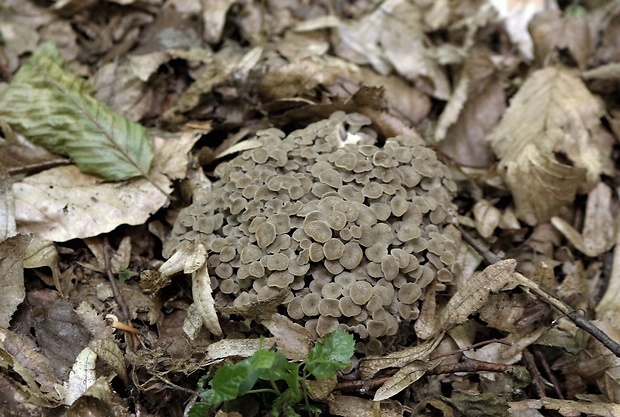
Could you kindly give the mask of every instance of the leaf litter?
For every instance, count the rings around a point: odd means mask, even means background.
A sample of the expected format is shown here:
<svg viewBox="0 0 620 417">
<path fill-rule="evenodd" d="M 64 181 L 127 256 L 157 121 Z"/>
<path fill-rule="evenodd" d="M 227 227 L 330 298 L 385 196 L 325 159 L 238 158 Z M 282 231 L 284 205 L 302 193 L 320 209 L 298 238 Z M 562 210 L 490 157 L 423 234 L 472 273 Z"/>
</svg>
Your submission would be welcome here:
<svg viewBox="0 0 620 417">
<path fill-rule="evenodd" d="M 307 381 L 315 392 L 308 411 L 343 415 L 402 415 L 411 406 L 419 416 L 438 411 L 444 415 L 616 415 L 620 396 L 616 342 L 620 340 L 618 318 L 617 188 L 614 145 L 620 131 L 616 101 L 619 51 L 616 40 L 620 9 L 595 2 L 546 9 L 542 3 L 364 1 L 328 6 L 318 2 L 144 2 L 129 1 L 108 3 L 63 1 L 48 9 L 31 2 L 8 1 L 0 20 L 3 43 L 0 53 L 0 225 L 4 290 L 0 339 L 3 403 L 14 413 L 33 414 L 180 415 L 196 400 L 200 377 L 271 347 L 295 370 L 299 361 L 311 362 L 315 335 L 289 318 L 287 290 L 247 304 L 220 307 L 221 289 L 204 254 L 181 251 L 162 268 L 161 246 L 167 241 L 179 210 L 205 194 L 218 162 L 256 149 L 255 132 L 274 126 L 288 133 L 340 110 L 367 115 L 382 139 L 417 132 L 440 151 L 458 185 L 458 213 L 461 229 L 478 234 L 476 249 L 462 245 L 452 285 L 438 280 L 425 288 L 413 332 L 379 355 L 356 353 L 349 366 L 337 357 L 339 374 L 320 383 Z M 254 397 L 248 399 L 238 410 L 261 414 Z M 27 141 L 46 147 L 58 155 L 42 153 Z"/>
</svg>

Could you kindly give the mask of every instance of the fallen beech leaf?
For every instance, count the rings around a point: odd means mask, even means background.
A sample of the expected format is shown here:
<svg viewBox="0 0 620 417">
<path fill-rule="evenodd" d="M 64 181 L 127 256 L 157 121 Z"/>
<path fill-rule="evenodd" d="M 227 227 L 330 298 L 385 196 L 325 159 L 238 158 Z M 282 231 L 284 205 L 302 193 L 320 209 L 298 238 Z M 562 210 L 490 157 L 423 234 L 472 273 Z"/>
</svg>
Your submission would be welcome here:
<svg viewBox="0 0 620 417">
<path fill-rule="evenodd" d="M 142 177 L 123 183 L 101 183 L 100 178 L 82 173 L 74 166 L 66 166 L 54 168 L 29 177 L 13 185 L 18 231 L 32 233 L 36 240 L 49 240 L 58 242 L 94 236 L 111 231 L 121 224 L 135 225 L 144 223 L 147 219 L 167 202 L 167 198 L 157 187 L 166 191 L 171 191 L 171 179 L 177 179 L 184 176 L 188 158 L 188 152 L 199 137 L 192 133 L 183 133 L 178 138 L 154 141 L 157 151 L 151 174 L 154 185 Z"/>
<path fill-rule="evenodd" d="M 71 405 L 91 386 L 95 383 L 96 379 L 95 367 L 97 356 L 90 348 L 86 347 L 80 353 L 77 357 L 70 373 L 67 388 L 67 395 L 64 400 L 66 405 Z"/>
<path fill-rule="evenodd" d="M 12 186 L 10 179 L 5 166 L 0 161 L 0 241 L 2 241 L 9 237 L 14 236 L 17 232 L 16 227 L 14 203 L 14 198 L 11 186 Z M 1 154 L 5 151 L 0 146 Z"/>
<path fill-rule="evenodd" d="M 602 139 L 603 134 L 600 119 L 604 114 L 604 110 L 597 99 L 590 93 L 576 74 L 567 69 L 559 67 L 550 67 L 535 72 L 531 75 L 511 101 L 510 106 L 499 124 L 487 137 L 500 161 L 498 168 L 500 174 L 512 192 L 518 217 L 530 225 L 544 222 L 557 213 L 560 208 L 572 203 L 577 192 L 586 192 L 597 184 L 610 153 Z"/>
<path fill-rule="evenodd" d="M 23 267 L 23 260 L 26 249 L 32 237 L 21 235 L 17 235 L 0 242 L 0 277 L 2 277 L 2 290 L 0 293 L 0 328 L 9 328 L 11 318 L 25 297 L 25 293 Z"/>
<path fill-rule="evenodd" d="M 465 322 L 470 314 L 474 313 L 484 305 L 489 298 L 490 294 L 499 291 L 507 285 L 510 281 L 517 264 L 516 260 L 512 259 L 508 259 L 496 263 L 487 267 L 481 272 L 475 273 L 450 299 L 440 314 L 440 321 L 443 329 L 446 330 L 452 326 Z"/>
<path fill-rule="evenodd" d="M 392 376 L 377 390 L 373 399 L 375 401 L 382 401 L 394 396 L 418 380 L 428 371 L 434 368 L 442 362 L 444 358 L 442 358 L 431 361 L 425 361 L 417 360 L 406 365 L 397 371 L 397 373 Z"/>
<path fill-rule="evenodd" d="M 581 234 L 568 223 L 561 218 L 555 217 L 551 218 L 551 223 L 580 251 L 590 257 L 596 257 L 608 251 L 614 245 L 615 233 L 615 224 L 614 217 L 612 213 L 612 189 L 601 181 L 589 194 L 586 208 L 584 226 Z"/>
<path fill-rule="evenodd" d="M 428 356 L 439 344 L 443 337 L 443 332 L 434 338 L 416 346 L 399 351 L 391 353 L 382 357 L 378 356 L 368 356 L 361 361 L 359 369 L 362 378 L 366 379 L 372 377 L 378 372 L 387 368 L 400 368 L 407 364 L 417 360 L 422 360 Z"/>
<path fill-rule="evenodd" d="M 558 411 L 562 416 L 569 417 L 577 415 L 584 414 L 602 417 L 615 417 L 620 415 L 620 404 L 616 404 L 607 402 L 592 402 L 556 399 L 548 397 L 536 400 L 529 400 L 509 402 L 509 407 L 510 415 L 514 416 L 521 415 L 531 415 L 532 410 L 540 410 L 545 409 Z"/>
<path fill-rule="evenodd" d="M 98 175 L 109 180 L 120 181 L 139 176 L 147 177 L 154 155 L 153 148 L 147 138 L 145 128 L 117 114 L 93 97 L 93 89 L 84 79 L 68 71 L 67 66 L 52 42 L 42 44 L 17 73 L 0 99 L 0 115 L 17 131 L 38 145 L 57 153 L 70 156 L 83 172 Z"/>
<path fill-rule="evenodd" d="M 70 283 L 65 283 L 64 287 L 60 280 L 61 274 L 58 263 L 59 257 L 56 247 L 53 242 L 46 240 L 41 240 L 39 241 L 34 241 L 29 244 L 24 255 L 24 268 L 33 268 L 48 267 L 51 269 L 55 288 L 62 294 L 67 294 L 68 288 L 64 288 Z"/>
<path fill-rule="evenodd" d="M 501 211 L 491 204 L 486 199 L 479 200 L 474 206 L 473 211 L 476 228 L 481 237 L 490 238 L 499 224 L 501 216 Z"/>
<path fill-rule="evenodd" d="M 378 402 L 353 396 L 335 395 L 328 400 L 330 414 L 338 416 L 349 417 L 374 417 L 378 416 L 387 417 L 399 417 L 403 415 L 403 406 L 398 401 L 390 400 Z"/>
<path fill-rule="evenodd" d="M 288 359 L 296 361 L 301 361 L 305 359 L 313 345 L 313 339 L 310 333 L 302 326 L 291 321 L 288 317 L 276 313 L 271 315 L 266 319 L 261 320 L 260 323 L 267 328 L 274 338 L 278 351 L 284 354 Z"/>
<path fill-rule="evenodd" d="M 585 17 L 571 16 L 563 16 L 563 12 L 559 10 L 546 10 L 535 15 L 529 23 L 529 30 L 531 34 L 534 45 L 534 56 L 537 66 L 541 67 L 550 62 L 557 62 L 559 57 L 558 55 L 560 51 L 568 51 L 581 69 L 585 69 L 592 51 L 591 48 L 590 29 L 588 23 Z M 556 56 L 551 61 L 550 58 L 555 54 Z"/>
<path fill-rule="evenodd" d="M 73 403 L 67 413 L 67 417 L 98 416 L 109 416 L 123 414 L 127 415 L 129 411 L 126 407 L 122 411 L 118 409 L 112 410 L 112 404 L 118 407 L 117 403 L 113 402 L 111 389 L 105 377 L 100 377 L 77 399 Z"/>
<path fill-rule="evenodd" d="M 266 338 L 264 339 L 226 339 L 210 344 L 207 348 L 207 355 L 209 359 L 215 360 L 224 359 L 230 357 L 242 357 L 244 358 L 252 356 L 255 352 L 262 348 L 265 349 L 270 349 L 274 347 L 275 343 L 274 338 Z"/>
<path fill-rule="evenodd" d="M 96 354 L 98 358 L 102 359 L 106 364 L 110 366 L 123 381 L 127 386 L 128 380 L 123 352 L 122 352 L 114 340 L 110 339 L 97 339 L 89 342 L 89 348 Z"/>
<path fill-rule="evenodd" d="M 221 336 L 222 332 L 214 305 L 214 300 L 212 294 L 211 281 L 208 271 L 208 267 L 205 262 L 197 271 L 192 274 L 192 293 L 194 301 L 194 304 L 198 311 L 205 327 L 214 335 Z"/>
</svg>

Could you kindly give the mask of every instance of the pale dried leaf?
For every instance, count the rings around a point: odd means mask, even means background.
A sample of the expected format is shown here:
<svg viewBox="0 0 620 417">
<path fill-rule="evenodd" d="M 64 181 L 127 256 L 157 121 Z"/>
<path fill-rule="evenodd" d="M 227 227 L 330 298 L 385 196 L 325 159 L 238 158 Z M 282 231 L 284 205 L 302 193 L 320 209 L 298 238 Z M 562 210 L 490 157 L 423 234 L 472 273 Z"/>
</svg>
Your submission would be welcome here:
<svg viewBox="0 0 620 417">
<path fill-rule="evenodd" d="M 550 62 L 555 62 L 559 61 L 559 56 L 557 56 L 560 51 L 568 51 L 581 69 L 586 69 L 592 51 L 591 48 L 590 29 L 587 21 L 584 17 L 570 16 L 564 16 L 561 10 L 546 10 L 535 15 L 528 26 L 534 43 L 534 56 L 537 66 L 541 67 Z"/>
<path fill-rule="evenodd" d="M 491 293 L 498 292 L 510 282 L 512 275 L 516 268 L 517 264 L 516 260 L 512 259 L 508 259 L 496 263 L 487 267 L 481 272 L 475 273 L 450 299 L 440 314 L 440 320 L 443 329 L 447 329 L 451 326 L 465 322 L 470 314 L 474 313 L 486 303 Z"/>
<path fill-rule="evenodd" d="M 105 377 L 100 377 L 74 402 L 67 412 L 67 417 L 97 416 L 100 415 L 110 415 L 113 413 L 111 405 L 113 404 L 112 393 L 110 386 Z M 130 411 L 125 408 L 125 410 L 114 409 L 115 413 L 127 413 Z"/>
<path fill-rule="evenodd" d="M 13 360 L 20 363 L 31 373 L 32 377 L 40 387 L 41 391 L 47 396 L 49 400 L 60 401 L 57 393 L 55 387 L 59 382 L 56 376 L 53 368 L 48 358 L 42 354 L 34 344 L 24 339 L 19 335 L 7 329 L 0 329 L 0 342 L 2 349 L 13 357 Z"/>
<path fill-rule="evenodd" d="M 58 264 L 59 258 L 58 252 L 53 242 L 46 240 L 38 240 L 30 243 L 28 246 L 24 255 L 24 268 L 33 268 L 48 267 L 51 269 L 55 288 L 62 294 L 67 294 L 69 288 L 66 288 L 69 283 L 62 283 L 60 280 L 61 274 L 60 269 Z"/>
<path fill-rule="evenodd" d="M 551 221 L 554 226 L 580 251 L 590 257 L 596 257 L 608 251 L 614 245 L 615 233 L 615 221 L 612 212 L 612 192 L 611 188 L 601 181 L 589 194 L 586 209 L 583 231 L 580 233 L 576 230 L 567 222 L 561 218 L 557 217 L 553 217 Z"/>
<path fill-rule="evenodd" d="M 229 9 L 238 0 L 202 0 L 203 8 L 203 14 L 205 38 L 210 44 L 215 44 L 220 42 L 222 33 L 226 19 L 226 15 Z"/>
<path fill-rule="evenodd" d="M 444 71 L 434 57 L 428 46 L 428 40 L 423 30 L 423 15 L 416 4 L 401 0 L 389 0 L 383 2 L 375 11 L 359 20 L 344 22 L 338 27 L 339 44 L 335 45 L 336 52 L 339 56 L 357 63 L 370 63 L 376 71 L 383 75 L 387 75 L 392 67 L 406 79 L 423 83 L 420 79 L 424 78 L 430 85 L 424 86 L 430 94 L 439 99 L 447 100 L 450 96 L 450 85 Z"/>
<path fill-rule="evenodd" d="M 127 386 L 128 380 L 123 353 L 113 339 L 97 339 L 91 341 L 89 344 L 89 348 L 101 359 L 116 372 L 116 373 L 123 381 Z"/>
<path fill-rule="evenodd" d="M 27 398 L 29 403 L 46 407 L 49 407 L 56 404 L 57 396 L 53 394 L 49 397 L 43 394 L 28 368 L 21 364 L 20 362 L 4 349 L 0 343 L 0 367 L 16 374 L 19 378 L 15 377 L 11 379 L 7 378 L 15 389 L 17 387 L 17 392 L 21 392 Z M 1 380 L 3 384 L 6 382 Z M 15 393 L 16 396 L 20 394 Z"/>
<path fill-rule="evenodd" d="M 545 9 L 546 0 L 533 0 L 513 2 L 502 0 L 490 0 L 490 2 L 498 11 L 500 15 L 505 21 L 506 29 L 513 43 L 517 45 L 522 55 L 527 59 L 533 58 L 533 43 L 528 30 L 528 25 L 533 16 L 537 13 Z"/>
<path fill-rule="evenodd" d="M 498 209 L 488 201 L 485 199 L 481 199 L 474 205 L 473 212 L 476 229 L 480 235 L 485 238 L 490 238 L 499 224 L 501 216 L 500 210 Z"/>
<path fill-rule="evenodd" d="M 221 336 L 222 332 L 217 315 L 212 294 L 211 282 L 206 262 L 202 267 L 192 274 L 192 293 L 195 307 L 197 308 L 203 323 L 207 330 L 208 330 L 215 335 Z"/>
<path fill-rule="evenodd" d="M 80 353 L 77 357 L 70 373 L 67 388 L 67 395 L 64 400 L 66 405 L 72 405 L 89 387 L 95 383 L 96 379 L 95 367 L 97 356 L 90 348 L 86 347 Z"/>
<path fill-rule="evenodd" d="M 560 67 L 549 67 L 533 73 L 514 97 L 501 122 L 488 137 L 495 152 L 500 159 L 498 169 L 513 195 L 518 217 L 530 225 L 546 221 L 562 207 L 572 203 L 577 192 L 586 192 L 598 183 L 599 176 L 607 164 L 609 149 L 603 143 L 600 119 L 604 113 L 602 106 L 573 72 Z"/>
<path fill-rule="evenodd" d="M 136 179 L 122 183 L 102 183 L 99 178 L 82 173 L 74 166 L 65 166 L 51 169 L 29 177 L 13 185 L 13 189 L 18 230 L 32 233 L 37 240 L 66 241 L 71 239 L 89 237 L 108 232 L 123 224 L 135 225 L 144 223 L 147 219 L 167 202 L 166 196 L 152 184 L 144 179 Z M 156 156 L 151 176 L 158 188 L 171 191 L 171 178 L 179 178 L 178 174 L 185 171 L 189 157 L 187 153 L 197 138 L 196 135 L 182 134 L 177 139 L 155 140 Z M 175 145 L 179 147 L 171 152 Z"/>
<path fill-rule="evenodd" d="M 226 149 L 214 157 L 216 160 L 235 153 L 244 151 L 252 149 L 263 146 L 262 142 L 257 139 L 252 139 L 248 140 L 242 141 L 231 146 Z"/>
<path fill-rule="evenodd" d="M 529 328 L 519 333 L 513 333 L 497 342 L 490 343 L 473 351 L 469 349 L 463 353 L 467 358 L 491 363 L 514 364 L 518 362 L 522 359 L 522 354 L 525 349 L 532 344 L 537 342 L 540 337 L 547 329 L 544 327 L 539 327 L 533 331 Z"/>
<path fill-rule="evenodd" d="M 200 332 L 203 327 L 203 321 L 197 306 L 194 302 L 187 308 L 187 314 L 184 321 L 183 326 L 183 330 L 190 340 L 195 340 L 198 336 Z"/>
<path fill-rule="evenodd" d="M 229 339 L 223 340 L 210 344 L 207 349 L 207 355 L 209 359 L 215 360 L 224 359 L 230 357 L 240 357 L 244 358 L 249 357 L 260 349 L 270 349 L 274 347 L 276 341 L 272 338 L 266 338 L 262 339 Z"/>
<path fill-rule="evenodd" d="M 368 356 L 361 361 L 359 369 L 361 377 L 365 379 L 373 377 L 378 372 L 387 368 L 400 368 L 407 364 L 416 361 L 421 361 L 427 357 L 439 344 L 443 337 L 443 333 L 434 338 L 416 346 L 397 351 L 384 356 Z"/>
<path fill-rule="evenodd" d="M 2 277 L 2 291 L 0 291 L 0 328 L 9 328 L 11 318 L 25 297 L 25 293 L 23 267 L 23 260 L 27 246 L 31 240 L 31 236 L 17 235 L 0 242 L 0 277 Z"/>
<path fill-rule="evenodd" d="M 441 358 L 430 361 L 426 361 L 416 360 L 406 365 L 397 371 L 397 373 L 392 376 L 377 390 L 373 399 L 375 401 L 382 401 L 394 396 L 418 380 L 428 371 L 434 368 L 441 363 L 445 359 Z"/>
<path fill-rule="evenodd" d="M 0 161 L 0 241 L 2 241 L 9 237 L 13 236 L 17 233 L 15 217 L 14 200 L 11 181 L 7 173 L 5 166 Z"/>
<path fill-rule="evenodd" d="M 561 415 L 565 417 L 572 417 L 583 414 L 601 417 L 615 417 L 620 415 L 620 404 L 601 402 L 593 402 L 569 400 L 563 400 L 547 397 L 536 400 L 528 400 L 513 402 L 509 402 L 510 412 L 513 416 L 531 416 L 526 412 L 531 409 L 540 410 L 555 410 Z"/>
<path fill-rule="evenodd" d="M 304 327 L 291 321 L 288 317 L 276 313 L 270 315 L 268 318 L 261 320 L 261 324 L 267 328 L 274 338 L 278 351 L 284 354 L 288 359 L 296 361 L 303 361 L 307 356 L 314 343 L 312 336 Z"/>
<path fill-rule="evenodd" d="M 329 412 L 333 415 L 345 417 L 374 417 L 378 416 L 387 417 L 399 417 L 403 415 L 403 406 L 397 401 L 390 400 L 379 402 L 369 400 L 353 396 L 335 395 L 328 400 Z"/>
<path fill-rule="evenodd" d="M 617 229 L 615 237 L 615 246 L 613 254 L 613 258 L 611 274 L 607 287 L 603 296 L 596 308 L 596 317 L 600 320 L 608 320 L 613 323 L 620 323 L 620 228 Z"/>
</svg>

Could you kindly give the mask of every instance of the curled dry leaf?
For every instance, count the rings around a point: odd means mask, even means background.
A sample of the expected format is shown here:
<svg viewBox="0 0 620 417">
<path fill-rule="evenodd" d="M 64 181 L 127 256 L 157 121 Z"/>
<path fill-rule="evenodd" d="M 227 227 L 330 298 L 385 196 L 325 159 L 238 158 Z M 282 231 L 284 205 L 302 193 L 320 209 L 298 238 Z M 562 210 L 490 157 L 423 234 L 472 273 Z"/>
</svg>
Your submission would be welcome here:
<svg viewBox="0 0 620 417">
<path fill-rule="evenodd" d="M 470 314 L 474 313 L 486 303 L 491 293 L 498 292 L 509 283 L 518 263 L 513 259 L 508 259 L 496 263 L 487 267 L 481 272 L 475 273 L 450 299 L 440 314 L 440 321 L 443 329 L 446 330 L 452 326 L 465 322 Z"/>
<path fill-rule="evenodd" d="M 362 379 L 370 378 L 380 371 L 387 368 L 400 368 L 409 363 L 416 361 L 420 361 L 427 357 L 439 344 L 443 337 L 443 333 L 430 340 L 413 347 L 391 353 L 382 357 L 378 356 L 368 356 L 361 361 L 359 369 Z"/>
<path fill-rule="evenodd" d="M 313 345 L 313 338 L 306 328 L 298 324 L 293 322 L 288 317 L 275 313 L 265 319 L 261 320 L 261 324 L 267 328 L 274 338 L 278 351 L 284 354 L 289 360 L 301 361 L 305 359 Z"/>
<path fill-rule="evenodd" d="M 101 359 L 116 372 L 116 373 L 123 381 L 127 386 L 128 380 L 123 353 L 113 339 L 97 339 L 89 342 L 89 348 Z"/>
<path fill-rule="evenodd" d="M 568 51 L 581 69 L 586 69 L 591 52 L 590 28 L 585 17 L 571 16 L 562 16 L 562 11 L 558 10 L 547 10 L 535 15 L 528 26 L 534 43 L 534 57 L 537 64 L 540 68 L 549 62 L 557 62 L 559 57 L 557 54 L 561 51 Z"/>
<path fill-rule="evenodd" d="M 210 344 L 207 348 L 207 355 L 209 359 L 214 360 L 224 359 L 230 357 L 239 357 L 246 358 L 251 356 L 260 349 L 272 349 L 275 345 L 275 340 L 272 338 L 265 338 L 263 339 L 226 339 Z"/>
<path fill-rule="evenodd" d="M 434 368 L 442 362 L 443 358 L 430 361 L 425 361 L 417 360 L 406 365 L 397 371 L 397 373 L 392 376 L 377 390 L 373 399 L 375 401 L 382 401 L 392 397 L 408 387 L 419 379 L 428 371 Z"/>
<path fill-rule="evenodd" d="M 14 198 L 12 191 L 10 178 L 4 165 L 0 162 L 0 242 L 11 236 L 13 236 L 17 233 L 15 217 Z M 3 147 L 0 147 L 0 154 L 4 153 Z"/>
<path fill-rule="evenodd" d="M 379 415 L 385 417 L 399 417 L 403 415 L 403 406 L 397 401 L 390 400 L 386 401 L 378 402 L 352 396 L 339 395 L 335 395 L 328 400 L 329 410 L 332 415 L 347 417 L 373 417 Z"/>
<path fill-rule="evenodd" d="M 368 63 L 380 74 L 387 75 L 393 67 L 400 75 L 413 82 L 420 81 L 423 77 L 431 85 L 427 85 L 428 93 L 439 99 L 447 100 L 450 96 L 450 85 L 444 71 L 439 64 L 428 47 L 429 43 L 424 31 L 423 14 L 417 5 L 411 2 L 400 0 L 389 0 L 383 2 L 376 10 L 360 20 L 342 23 L 338 29 L 340 41 L 335 47 L 338 55 L 353 62 Z"/>
<path fill-rule="evenodd" d="M 600 119 L 605 112 L 598 100 L 589 92 L 577 75 L 567 69 L 559 67 L 549 67 L 533 73 L 514 97 L 499 125 L 487 137 L 500 160 L 498 168 L 501 176 L 512 192 L 518 217 L 530 225 L 546 221 L 558 212 L 560 208 L 573 202 L 577 192 L 586 192 L 598 183 L 599 176 L 606 166 L 610 148 L 604 142 Z"/>
<path fill-rule="evenodd" d="M 569 223 L 558 217 L 554 217 L 550 220 L 554 226 L 580 251 L 590 257 L 596 257 L 608 251 L 614 245 L 615 235 L 615 221 L 612 211 L 612 189 L 601 181 L 589 194 L 586 208 L 584 225 L 582 233 L 580 233 L 572 227 Z"/>
<path fill-rule="evenodd" d="M 61 273 L 58 265 L 59 255 L 56 247 L 53 242 L 46 240 L 42 240 L 40 241 L 34 241 L 29 244 L 24 255 L 24 268 L 33 268 L 48 267 L 51 269 L 55 288 L 62 294 L 66 294 L 68 290 L 68 283 L 63 284 L 60 280 Z"/>
<path fill-rule="evenodd" d="M 199 137 L 191 133 L 185 133 L 176 138 L 165 140 L 155 140 L 156 155 L 151 176 L 155 185 L 142 178 L 135 179 L 124 183 L 101 183 L 100 178 L 81 173 L 75 166 L 66 166 L 54 168 L 29 177 L 13 185 L 17 225 L 20 232 L 32 233 L 36 240 L 49 240 L 58 242 L 94 236 L 111 231 L 121 224 L 137 225 L 142 224 L 169 200 L 156 188 L 171 191 L 171 179 L 177 179 L 184 176 L 188 159 L 188 152 Z"/>
<path fill-rule="evenodd" d="M 70 373 L 67 388 L 67 394 L 64 400 L 66 405 L 72 405 L 89 387 L 95 383 L 96 379 L 96 374 L 95 370 L 97 354 L 87 347 L 85 347 L 77 357 Z"/>
<path fill-rule="evenodd" d="M 475 225 L 478 232 L 483 238 L 490 238 L 499 224 L 501 217 L 501 211 L 487 201 L 488 200 L 482 199 L 475 204 L 473 210 L 475 221 Z"/>
<path fill-rule="evenodd" d="M 0 242 L 0 275 L 2 278 L 2 291 L 0 291 L 0 328 L 9 328 L 11 318 L 25 297 L 25 293 L 23 267 L 23 260 L 26 249 L 32 237 L 21 235 L 17 235 Z"/>
<path fill-rule="evenodd" d="M 620 231 L 616 231 L 615 240 L 615 247 L 613 255 L 612 271 L 607 288 L 602 298 L 596 308 L 596 315 L 598 320 L 608 320 L 613 323 L 620 323 Z"/>
<path fill-rule="evenodd" d="M 197 271 L 192 274 L 192 291 L 194 302 L 193 304 L 198 311 L 204 325 L 213 335 L 221 336 L 222 332 L 217 315 L 212 294 L 211 282 L 206 262 Z"/>
</svg>

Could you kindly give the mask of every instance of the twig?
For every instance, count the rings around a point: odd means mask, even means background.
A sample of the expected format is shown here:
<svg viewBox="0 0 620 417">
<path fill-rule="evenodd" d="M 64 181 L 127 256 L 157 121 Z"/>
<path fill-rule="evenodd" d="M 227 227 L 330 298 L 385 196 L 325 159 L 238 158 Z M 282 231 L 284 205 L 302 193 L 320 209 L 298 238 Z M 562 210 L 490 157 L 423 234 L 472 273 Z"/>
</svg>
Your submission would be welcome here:
<svg viewBox="0 0 620 417">
<path fill-rule="evenodd" d="M 559 382 L 548 363 L 547 359 L 541 350 L 537 346 L 532 346 L 532 350 L 534 351 L 534 355 L 539 359 L 544 370 L 549 380 L 553 386 L 556 393 L 559 399 L 565 399 L 561 391 Z"/>
<path fill-rule="evenodd" d="M 528 349 L 524 349 L 523 354 L 523 360 L 527 369 L 530 374 L 532 378 L 532 384 L 539 398 L 543 398 L 547 396 L 546 393 L 545 385 L 543 382 L 543 378 L 541 374 L 536 365 L 534 357 Z"/>
<path fill-rule="evenodd" d="M 573 321 L 577 326 L 591 335 L 611 351 L 615 356 L 620 357 L 620 345 L 612 339 L 600 329 L 582 316 L 565 303 L 551 295 L 542 289 L 534 282 L 516 271 L 513 275 L 519 285 L 528 289 L 538 297 L 558 310 Z M 493 264 L 503 260 L 489 250 L 480 242 L 468 233 L 461 229 L 462 237 L 490 263 Z"/>
<path fill-rule="evenodd" d="M 103 242 L 104 250 L 105 271 L 112 288 L 115 300 L 121 310 L 123 321 L 132 327 L 130 319 L 130 315 L 128 306 L 124 300 L 118 286 L 117 280 L 112 272 L 110 258 L 111 247 L 107 236 L 104 236 Z M 135 333 L 129 332 L 130 336 L 132 340 L 134 349 L 140 344 Z"/>
</svg>

